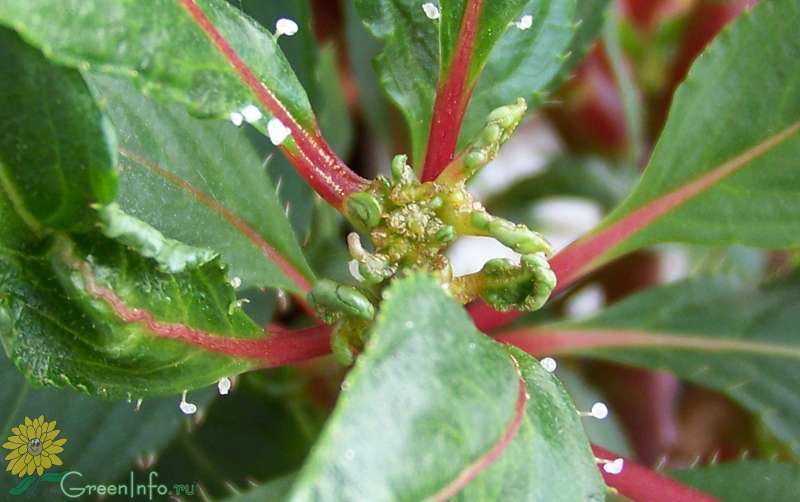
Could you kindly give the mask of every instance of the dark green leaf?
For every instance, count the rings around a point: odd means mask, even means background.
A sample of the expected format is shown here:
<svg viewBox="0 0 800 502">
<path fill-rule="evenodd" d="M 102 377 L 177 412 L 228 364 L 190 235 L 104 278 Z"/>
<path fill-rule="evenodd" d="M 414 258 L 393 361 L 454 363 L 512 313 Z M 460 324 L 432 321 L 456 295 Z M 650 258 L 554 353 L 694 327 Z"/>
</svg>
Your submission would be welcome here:
<svg viewBox="0 0 800 502">
<path fill-rule="evenodd" d="M 583 58 L 600 34 L 604 23 L 610 0 L 577 0 L 576 11 L 576 18 L 580 24 L 579 25 L 571 43 L 568 61 L 565 62 L 562 72 L 568 71 L 575 67 Z"/>
<path fill-rule="evenodd" d="M 250 368 L 253 363 L 216 353 L 187 342 L 170 339 L 179 336 L 192 337 L 198 330 L 213 338 L 259 338 L 265 335 L 238 307 L 224 267 L 217 259 L 177 273 L 162 272 L 153 261 L 96 233 L 72 239 L 62 235 L 40 241 L 16 242 L 15 248 L 0 246 L 0 334 L 7 352 L 29 379 L 37 385 L 69 386 L 93 395 L 136 398 L 147 395 L 170 394 L 212 384 L 222 377 L 234 375 Z M 144 324 L 141 312 L 148 312 L 156 322 L 156 328 Z M 14 218 L 0 200 L 0 212 L 4 222 Z M 110 300 L 119 302 L 116 309 L 111 308 Z"/>
<path fill-rule="evenodd" d="M 611 307 L 588 320 L 550 324 L 500 338 L 538 353 L 542 351 L 588 356 L 653 369 L 669 371 L 698 384 L 719 390 L 756 414 L 773 434 L 796 452 L 800 451 L 800 404 L 795 397 L 795 390 L 800 387 L 800 342 L 794 334 L 800 321 L 800 277 L 795 277 L 761 288 L 745 286 L 734 280 L 718 277 L 703 277 L 646 291 Z"/>
<path fill-rule="evenodd" d="M 498 345 L 477 331 L 464 310 L 444 293 L 439 284 L 421 275 L 397 281 L 389 290 L 365 351 L 345 381 L 338 405 L 300 474 L 292 493 L 292 500 L 419 500 L 446 493 L 472 479 L 459 493 L 459 498 L 470 500 L 485 498 L 500 500 L 536 499 L 553 501 L 602 500 L 605 490 L 582 430 L 578 415 L 562 386 L 533 359 L 519 351 Z M 493 452 L 501 455 L 491 463 Z"/>
<path fill-rule="evenodd" d="M 114 0 L 8 0 L 0 4 L 0 23 L 10 26 L 54 61 L 86 71 L 121 76 L 131 79 L 148 94 L 185 104 L 194 115 L 223 118 L 255 101 L 251 91 L 241 80 L 232 66 L 177 0 L 153 0 L 146 2 L 122 2 Z M 197 0 L 197 3 L 239 56 L 303 127 L 313 129 L 314 120 L 308 98 L 272 34 L 223 0 Z M 268 110 L 261 109 L 264 116 L 271 115 Z"/>
<path fill-rule="evenodd" d="M 183 430 L 160 456 L 156 468 L 162 477 L 201 484 L 205 494 L 216 500 L 229 494 L 233 487 L 245 491 L 251 484 L 267 481 L 294 471 L 300 467 L 319 431 L 323 417 L 308 401 L 302 378 L 292 371 L 281 369 L 266 373 L 253 372 L 243 376 L 229 394 L 214 401 L 201 424 L 193 430 Z M 276 487 L 271 481 L 264 486 Z"/>
<path fill-rule="evenodd" d="M 483 126 L 487 115 L 492 109 L 509 103 L 519 96 L 535 102 L 541 101 L 542 93 L 559 73 L 575 31 L 575 0 L 556 1 L 548 0 L 498 0 L 484 3 L 468 73 L 468 87 L 475 87 L 474 95 L 464 123 L 462 138 L 469 139 Z M 425 16 L 420 2 L 412 0 L 356 0 L 355 4 L 363 20 L 373 35 L 385 42 L 385 46 L 376 63 L 382 85 L 406 117 L 412 139 L 414 164 L 419 167 L 426 148 L 437 84 L 448 75 L 467 0 L 446 0 L 441 2 L 441 19 L 432 20 Z M 533 26 L 526 30 L 521 30 L 510 24 L 529 14 L 533 16 Z"/>
<path fill-rule="evenodd" d="M 581 246 L 589 249 L 594 241 L 608 240 L 602 253 L 590 253 L 594 266 L 626 252 L 654 243 L 669 241 L 724 245 L 736 243 L 766 248 L 790 248 L 800 245 L 800 178 L 797 171 L 797 160 L 800 156 L 800 39 L 795 32 L 800 19 L 800 4 L 793 0 L 777 0 L 761 3 L 720 34 L 696 62 L 675 96 L 667 123 L 641 181 L 631 196 Z"/>
<path fill-rule="evenodd" d="M 275 479 L 237 495 L 224 499 L 225 502 L 252 502 L 275 501 L 285 500 L 289 494 L 296 478 L 296 474 L 290 474 L 283 477 Z"/>
<path fill-rule="evenodd" d="M 144 97 L 125 81 L 106 77 L 92 77 L 90 81 L 118 131 L 122 166 L 119 203 L 126 212 L 151 224 L 169 237 L 192 245 L 214 249 L 230 267 L 232 275 L 240 277 L 245 287 L 278 287 L 302 293 L 314 276 L 304 258 L 263 162 L 241 130 L 229 123 L 195 120 L 177 106 L 162 105 Z"/>
<path fill-rule="evenodd" d="M 116 192 L 117 179 L 114 171 L 116 146 L 113 133 L 95 104 L 78 71 L 52 66 L 39 52 L 25 44 L 11 31 L 0 28 L 0 112 L 0 191 L 10 198 L 17 212 L 34 228 L 86 229 L 96 218 L 90 204 L 111 202 Z"/>
<path fill-rule="evenodd" d="M 90 398 L 61 390 L 47 389 L 33 389 L 5 357 L 0 354 L 0 381 L 4 382 L 0 395 L 0 442 L 5 442 L 11 427 L 23 422 L 25 417 L 35 418 L 42 415 L 48 420 L 55 420 L 61 432 L 60 437 L 68 438 L 61 456 L 66 470 L 76 470 L 82 472 L 85 481 L 93 483 L 110 483 L 127 474 L 137 457 L 161 449 L 187 420 L 180 411 L 175 398 L 163 398 L 145 401 L 136 412 L 136 402 L 108 402 Z M 5 473 L 0 478 L 0 492 L 4 495 L 20 480 Z M 40 497 L 50 496 L 54 499 L 62 496 L 56 485 L 52 486 L 52 496 L 45 485 L 38 485 L 35 493 Z M 213 393 L 205 391 L 191 395 L 192 401 L 202 405 L 211 399 Z"/>
<path fill-rule="evenodd" d="M 682 482 L 699 489 L 725 502 L 749 502 L 760 500 L 771 502 L 795 502 L 800 494 L 800 466 L 795 464 L 783 464 L 760 461 L 741 461 L 693 469 L 669 472 L 671 476 Z"/>
</svg>

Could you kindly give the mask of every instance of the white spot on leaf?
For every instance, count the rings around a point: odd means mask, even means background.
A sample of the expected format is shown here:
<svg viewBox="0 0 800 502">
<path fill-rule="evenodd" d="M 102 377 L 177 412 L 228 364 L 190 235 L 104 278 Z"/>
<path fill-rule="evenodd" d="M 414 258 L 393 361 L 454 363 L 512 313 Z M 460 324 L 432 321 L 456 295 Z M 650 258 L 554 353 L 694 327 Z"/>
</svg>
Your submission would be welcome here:
<svg viewBox="0 0 800 502">
<path fill-rule="evenodd" d="M 553 373 L 557 368 L 557 363 L 554 358 L 547 357 L 540 360 L 540 365 L 548 372 Z"/>
<path fill-rule="evenodd" d="M 281 120 L 277 118 L 272 118 L 267 125 L 267 129 L 270 140 L 275 146 L 281 145 L 291 133 L 291 130 L 283 124 Z"/>
<path fill-rule="evenodd" d="M 275 37 L 279 37 L 283 35 L 291 36 L 297 33 L 299 28 L 296 22 L 290 19 L 284 18 L 280 18 L 276 23 Z"/>
<path fill-rule="evenodd" d="M 242 114 L 238 112 L 231 112 L 229 116 L 230 119 L 233 124 L 238 127 L 242 125 L 244 120 L 244 118 Z"/>
<path fill-rule="evenodd" d="M 427 17 L 432 20 L 436 20 L 440 18 L 440 10 L 434 3 L 428 2 L 422 5 L 422 9 Z"/>
<path fill-rule="evenodd" d="M 228 395 L 231 388 L 231 381 L 228 377 L 224 377 L 218 381 L 218 385 L 219 395 Z"/>
<path fill-rule="evenodd" d="M 532 27 L 533 21 L 533 15 L 523 15 L 520 20 L 514 23 L 518 29 L 522 30 L 526 30 Z"/>
<path fill-rule="evenodd" d="M 253 123 L 257 121 L 262 118 L 262 114 L 260 110 L 255 106 L 251 104 L 244 107 L 241 111 L 241 113 L 245 121 L 249 123 Z"/>
</svg>

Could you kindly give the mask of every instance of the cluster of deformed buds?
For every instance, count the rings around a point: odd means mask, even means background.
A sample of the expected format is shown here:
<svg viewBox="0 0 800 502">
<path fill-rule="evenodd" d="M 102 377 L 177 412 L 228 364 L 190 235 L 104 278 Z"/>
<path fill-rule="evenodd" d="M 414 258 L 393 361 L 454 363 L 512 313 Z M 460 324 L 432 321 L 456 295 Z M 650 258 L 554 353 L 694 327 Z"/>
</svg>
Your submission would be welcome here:
<svg viewBox="0 0 800 502">
<path fill-rule="evenodd" d="M 344 214 L 357 230 L 368 237 L 374 249 L 371 253 L 363 247 L 359 234 L 353 232 L 348 238 L 349 250 L 353 260 L 351 269 L 359 283 L 358 287 L 346 286 L 323 280 L 309 293 L 309 300 L 324 322 L 337 325 L 333 339 L 334 352 L 345 363 L 351 362 L 355 353 L 364 341 L 365 332 L 374 316 L 381 289 L 392 277 L 409 270 L 426 271 L 435 275 L 451 296 L 464 304 L 480 298 L 501 312 L 513 309 L 533 311 L 542 307 L 555 286 L 556 278 L 546 261 L 552 249 L 540 234 L 524 226 L 490 215 L 481 204 L 475 201 L 464 184 L 491 161 L 522 119 L 526 110 L 525 101 L 521 98 L 515 103 L 492 111 L 481 133 L 434 181 L 421 182 L 403 154 L 396 156 L 391 165 L 391 179 L 379 177 L 363 191 L 349 195 L 344 204 Z M 443 251 L 460 235 L 492 237 L 522 255 L 519 264 L 507 259 L 492 259 L 477 273 L 454 277 L 450 264 Z"/>
</svg>

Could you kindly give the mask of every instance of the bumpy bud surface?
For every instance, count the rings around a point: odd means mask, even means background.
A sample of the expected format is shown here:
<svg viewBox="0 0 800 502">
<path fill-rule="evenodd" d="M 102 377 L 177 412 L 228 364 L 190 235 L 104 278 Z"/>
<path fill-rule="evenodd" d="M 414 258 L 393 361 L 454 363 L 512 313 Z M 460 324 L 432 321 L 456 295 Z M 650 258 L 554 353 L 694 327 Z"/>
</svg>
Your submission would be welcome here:
<svg viewBox="0 0 800 502">
<path fill-rule="evenodd" d="M 353 317 L 366 320 L 374 319 L 375 311 L 374 307 L 367 297 L 355 288 L 343 285 L 326 279 L 322 279 L 316 283 L 308 295 L 308 301 L 322 320 L 328 324 L 332 324 L 345 316 Z"/>
</svg>

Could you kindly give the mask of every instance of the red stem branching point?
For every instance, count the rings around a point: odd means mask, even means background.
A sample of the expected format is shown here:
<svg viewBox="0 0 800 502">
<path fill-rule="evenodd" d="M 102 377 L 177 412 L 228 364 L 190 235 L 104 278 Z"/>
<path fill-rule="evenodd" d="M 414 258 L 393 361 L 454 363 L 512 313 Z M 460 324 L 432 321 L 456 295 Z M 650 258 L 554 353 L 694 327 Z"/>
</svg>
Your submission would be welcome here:
<svg viewBox="0 0 800 502">
<path fill-rule="evenodd" d="M 425 162 L 421 177 L 423 182 L 435 180 L 450 162 L 454 159 L 461 127 L 474 87 L 474 82 L 468 82 L 469 73 L 476 37 L 478 31 L 482 0 L 469 0 L 465 9 L 460 33 L 449 70 L 440 76 L 432 117 Z"/>
<path fill-rule="evenodd" d="M 213 24 L 200 7 L 195 0 L 177 0 L 214 44 L 220 52 L 230 63 L 245 85 L 249 87 L 261 104 L 291 132 L 291 141 L 287 140 L 280 148 L 317 193 L 338 209 L 346 196 L 364 188 L 366 181 L 350 169 L 333 151 L 322 136 L 316 124 L 309 130 L 302 127 L 285 107 L 265 85 L 257 77 Z"/>
</svg>

